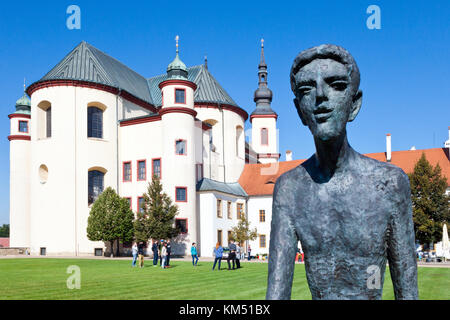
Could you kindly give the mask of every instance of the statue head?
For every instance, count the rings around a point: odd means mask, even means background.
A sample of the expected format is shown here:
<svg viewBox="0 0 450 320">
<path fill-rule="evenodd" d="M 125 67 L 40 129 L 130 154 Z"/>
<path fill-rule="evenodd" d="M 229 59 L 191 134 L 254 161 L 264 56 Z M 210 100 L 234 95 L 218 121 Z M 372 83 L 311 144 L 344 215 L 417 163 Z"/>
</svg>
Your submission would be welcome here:
<svg viewBox="0 0 450 320">
<path fill-rule="evenodd" d="M 362 91 L 359 90 L 360 76 L 359 70 L 355 61 L 348 51 L 341 47 L 334 45 L 321 45 L 301 52 L 294 60 L 290 74 L 291 89 L 295 95 L 294 103 L 303 124 L 308 126 L 314 137 L 324 141 L 332 140 L 345 133 L 347 122 L 353 121 L 361 108 L 362 98 Z"/>
</svg>

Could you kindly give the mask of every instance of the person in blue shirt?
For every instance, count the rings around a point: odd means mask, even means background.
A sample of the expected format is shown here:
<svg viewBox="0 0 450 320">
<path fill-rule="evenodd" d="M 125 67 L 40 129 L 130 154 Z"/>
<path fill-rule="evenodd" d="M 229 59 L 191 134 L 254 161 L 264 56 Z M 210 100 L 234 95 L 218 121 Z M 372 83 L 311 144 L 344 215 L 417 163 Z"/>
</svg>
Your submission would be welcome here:
<svg viewBox="0 0 450 320">
<path fill-rule="evenodd" d="M 132 261 L 132 267 L 136 267 L 136 264 L 138 256 L 138 247 L 136 242 L 133 242 L 132 251 L 133 260 Z"/>
<path fill-rule="evenodd" d="M 192 258 L 192 262 L 193 266 L 197 266 L 198 259 L 198 255 L 196 246 L 195 241 L 193 244 L 192 242 L 191 252 Z M 194 262 L 195 259 L 195 264 Z"/>
<path fill-rule="evenodd" d="M 218 241 L 214 250 L 215 259 L 214 264 L 212 270 L 214 271 L 217 261 L 218 263 L 218 270 L 220 270 L 221 262 L 223 255 L 223 248 Z"/>
</svg>

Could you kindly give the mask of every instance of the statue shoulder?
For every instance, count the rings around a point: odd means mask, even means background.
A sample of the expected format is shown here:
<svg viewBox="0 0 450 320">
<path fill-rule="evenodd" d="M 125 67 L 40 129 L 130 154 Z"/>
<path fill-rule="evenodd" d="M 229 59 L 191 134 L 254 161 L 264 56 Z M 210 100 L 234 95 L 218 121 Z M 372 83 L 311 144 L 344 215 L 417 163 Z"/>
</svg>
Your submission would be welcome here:
<svg viewBox="0 0 450 320">
<path fill-rule="evenodd" d="M 384 182 L 386 186 L 390 186 L 393 190 L 397 191 L 404 191 L 410 193 L 409 180 L 408 175 L 399 167 L 393 164 L 376 160 L 363 155 L 361 155 L 362 158 L 366 163 L 368 167 L 368 172 L 373 172 L 373 175 L 377 177 Z"/>
<path fill-rule="evenodd" d="M 280 175 L 276 182 L 276 186 L 281 187 L 287 187 L 291 188 L 305 182 L 304 178 L 308 175 L 306 169 L 305 170 L 305 165 L 309 160 L 309 159 L 304 162 L 296 167 L 287 171 Z"/>
</svg>

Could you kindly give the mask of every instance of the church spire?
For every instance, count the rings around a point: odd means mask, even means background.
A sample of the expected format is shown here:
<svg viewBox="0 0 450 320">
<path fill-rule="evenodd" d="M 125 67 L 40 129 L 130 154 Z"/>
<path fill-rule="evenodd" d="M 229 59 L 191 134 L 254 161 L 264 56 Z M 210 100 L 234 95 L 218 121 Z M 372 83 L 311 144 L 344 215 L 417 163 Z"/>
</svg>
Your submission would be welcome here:
<svg viewBox="0 0 450 320">
<path fill-rule="evenodd" d="M 264 39 L 261 39 L 261 57 L 260 62 L 258 66 L 258 77 L 259 79 L 258 84 L 258 88 L 254 94 L 254 100 L 256 103 L 256 110 L 251 114 L 276 114 L 271 108 L 272 95 L 272 91 L 268 88 L 267 81 L 267 76 L 268 74 L 267 69 L 267 65 L 265 61 L 264 50 Z"/>
<path fill-rule="evenodd" d="M 168 78 L 171 79 L 187 79 L 188 75 L 187 69 L 185 64 L 183 63 L 179 57 L 179 47 L 178 40 L 179 42 L 179 37 L 178 34 L 175 38 L 176 44 L 176 56 L 174 60 L 170 63 L 167 69 Z"/>
</svg>

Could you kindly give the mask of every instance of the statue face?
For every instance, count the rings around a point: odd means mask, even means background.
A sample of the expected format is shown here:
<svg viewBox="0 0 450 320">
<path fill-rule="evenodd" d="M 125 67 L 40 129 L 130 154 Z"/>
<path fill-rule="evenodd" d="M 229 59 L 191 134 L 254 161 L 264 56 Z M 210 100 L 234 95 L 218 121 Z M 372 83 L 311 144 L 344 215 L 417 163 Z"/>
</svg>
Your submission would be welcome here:
<svg viewBox="0 0 450 320">
<path fill-rule="evenodd" d="M 308 126 L 314 137 L 324 141 L 332 140 L 345 132 L 346 123 L 353 120 L 356 116 L 361 106 L 361 100 L 362 94 L 359 90 L 355 96 L 354 94 L 355 90 L 352 86 L 347 67 L 341 63 L 331 59 L 316 59 L 304 66 L 295 75 L 295 81 L 296 85 L 294 102 L 303 124 Z"/>
</svg>

